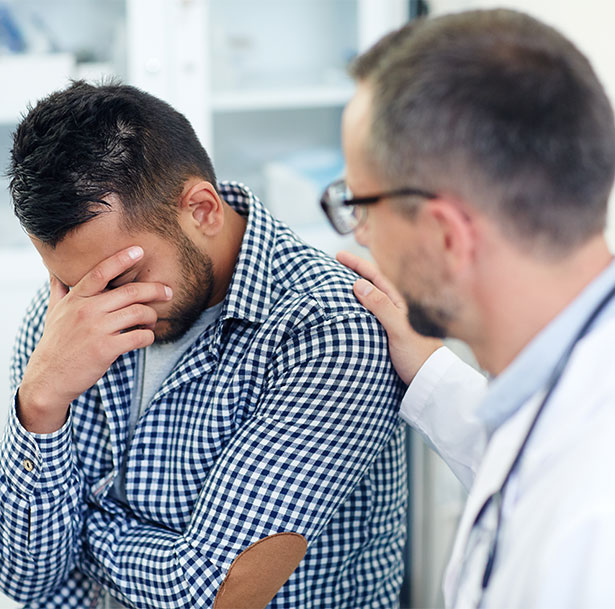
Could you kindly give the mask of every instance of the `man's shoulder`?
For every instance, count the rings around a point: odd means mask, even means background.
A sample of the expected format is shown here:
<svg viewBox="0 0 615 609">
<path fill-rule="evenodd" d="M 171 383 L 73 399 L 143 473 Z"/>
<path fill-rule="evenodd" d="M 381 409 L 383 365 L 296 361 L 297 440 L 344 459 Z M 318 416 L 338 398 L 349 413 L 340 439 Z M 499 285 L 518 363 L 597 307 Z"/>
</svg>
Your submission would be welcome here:
<svg viewBox="0 0 615 609">
<path fill-rule="evenodd" d="M 271 271 L 272 289 L 275 303 L 291 300 L 298 302 L 310 302 L 319 309 L 323 316 L 329 319 L 360 316 L 372 318 L 371 314 L 358 302 L 353 292 L 353 284 L 360 277 L 327 254 L 303 242 L 291 230 L 281 230 L 278 236 Z"/>
</svg>

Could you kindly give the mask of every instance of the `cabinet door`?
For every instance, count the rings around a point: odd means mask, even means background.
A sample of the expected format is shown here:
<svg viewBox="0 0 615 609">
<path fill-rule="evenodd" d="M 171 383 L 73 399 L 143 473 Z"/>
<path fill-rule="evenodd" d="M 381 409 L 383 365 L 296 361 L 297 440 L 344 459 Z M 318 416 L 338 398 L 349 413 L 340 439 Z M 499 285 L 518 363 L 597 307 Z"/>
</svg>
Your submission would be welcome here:
<svg viewBox="0 0 615 609">
<path fill-rule="evenodd" d="M 209 3 L 205 0 L 126 0 L 127 81 L 132 84 L 168 102 L 188 118 L 205 147 L 208 148 L 211 140 L 211 129 L 209 61 L 209 45 L 206 37 Z"/>
</svg>

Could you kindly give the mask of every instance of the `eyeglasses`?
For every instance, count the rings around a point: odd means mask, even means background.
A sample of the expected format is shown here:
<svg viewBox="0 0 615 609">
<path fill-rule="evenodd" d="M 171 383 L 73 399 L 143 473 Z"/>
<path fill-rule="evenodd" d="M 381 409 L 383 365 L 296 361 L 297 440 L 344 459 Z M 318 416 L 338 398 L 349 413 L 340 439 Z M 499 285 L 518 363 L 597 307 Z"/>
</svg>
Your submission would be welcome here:
<svg viewBox="0 0 615 609">
<path fill-rule="evenodd" d="M 340 179 L 330 184 L 324 191 L 320 200 L 321 207 L 335 230 L 342 235 L 351 233 L 362 224 L 365 218 L 365 205 L 376 203 L 384 198 L 407 196 L 417 196 L 433 200 L 437 195 L 431 192 L 415 188 L 403 188 L 368 196 L 354 197 L 344 180 Z"/>
</svg>

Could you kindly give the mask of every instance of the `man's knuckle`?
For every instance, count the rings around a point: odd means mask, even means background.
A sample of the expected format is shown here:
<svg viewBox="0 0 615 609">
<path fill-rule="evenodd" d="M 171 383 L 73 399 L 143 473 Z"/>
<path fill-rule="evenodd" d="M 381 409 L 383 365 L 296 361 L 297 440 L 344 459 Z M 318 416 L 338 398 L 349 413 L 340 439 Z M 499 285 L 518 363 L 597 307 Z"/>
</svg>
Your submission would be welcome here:
<svg viewBox="0 0 615 609">
<path fill-rule="evenodd" d="M 149 345 L 153 342 L 152 340 L 153 332 L 146 330 L 139 330 L 131 333 L 129 341 L 130 346 L 131 350 L 138 349 Z"/>
<path fill-rule="evenodd" d="M 143 305 L 138 305 L 138 310 L 137 308 L 136 314 L 140 322 L 147 323 L 152 320 L 152 310 L 150 307 Z"/>
<path fill-rule="evenodd" d="M 157 313 L 150 307 L 143 305 L 141 311 L 140 310 L 141 320 L 145 323 L 154 323 L 157 319 Z"/>
<path fill-rule="evenodd" d="M 100 267 L 95 267 L 90 273 L 90 277 L 94 282 L 99 283 L 105 281 L 105 276 L 102 268 Z"/>
<path fill-rule="evenodd" d="M 99 362 L 107 362 L 110 358 L 110 352 L 109 345 L 104 341 L 97 341 L 92 348 L 92 353 L 95 360 Z"/>
<path fill-rule="evenodd" d="M 133 305 L 122 309 L 117 312 L 120 317 L 121 321 L 124 325 L 129 325 L 134 324 L 138 317 L 138 307 Z"/>
<path fill-rule="evenodd" d="M 123 289 L 127 297 L 131 299 L 136 299 L 139 295 L 139 290 L 137 286 L 134 284 L 130 283 L 123 286 Z"/>
</svg>

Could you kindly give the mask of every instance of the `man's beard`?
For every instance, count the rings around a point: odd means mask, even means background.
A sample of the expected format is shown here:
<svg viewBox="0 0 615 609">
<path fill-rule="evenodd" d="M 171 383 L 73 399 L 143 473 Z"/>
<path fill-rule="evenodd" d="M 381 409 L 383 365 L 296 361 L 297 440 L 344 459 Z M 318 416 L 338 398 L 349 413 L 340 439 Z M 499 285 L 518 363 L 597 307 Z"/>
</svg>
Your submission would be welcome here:
<svg viewBox="0 0 615 609">
<path fill-rule="evenodd" d="M 412 328 L 418 333 L 424 336 L 443 339 L 447 337 L 447 331 L 443 323 L 435 319 L 436 315 L 435 311 L 417 302 L 406 295 L 405 298 L 408 309 L 408 320 Z M 443 319 L 447 317 L 442 313 L 438 316 Z"/>
<path fill-rule="evenodd" d="M 161 321 L 166 322 L 166 328 L 162 331 L 155 331 L 155 340 L 157 344 L 172 342 L 179 339 L 189 330 L 208 306 L 210 302 L 214 287 L 213 265 L 210 257 L 200 251 L 186 235 L 181 232 L 177 236 L 177 251 L 179 263 L 182 270 L 182 282 L 176 290 L 174 302 L 168 313 Z"/>
</svg>

